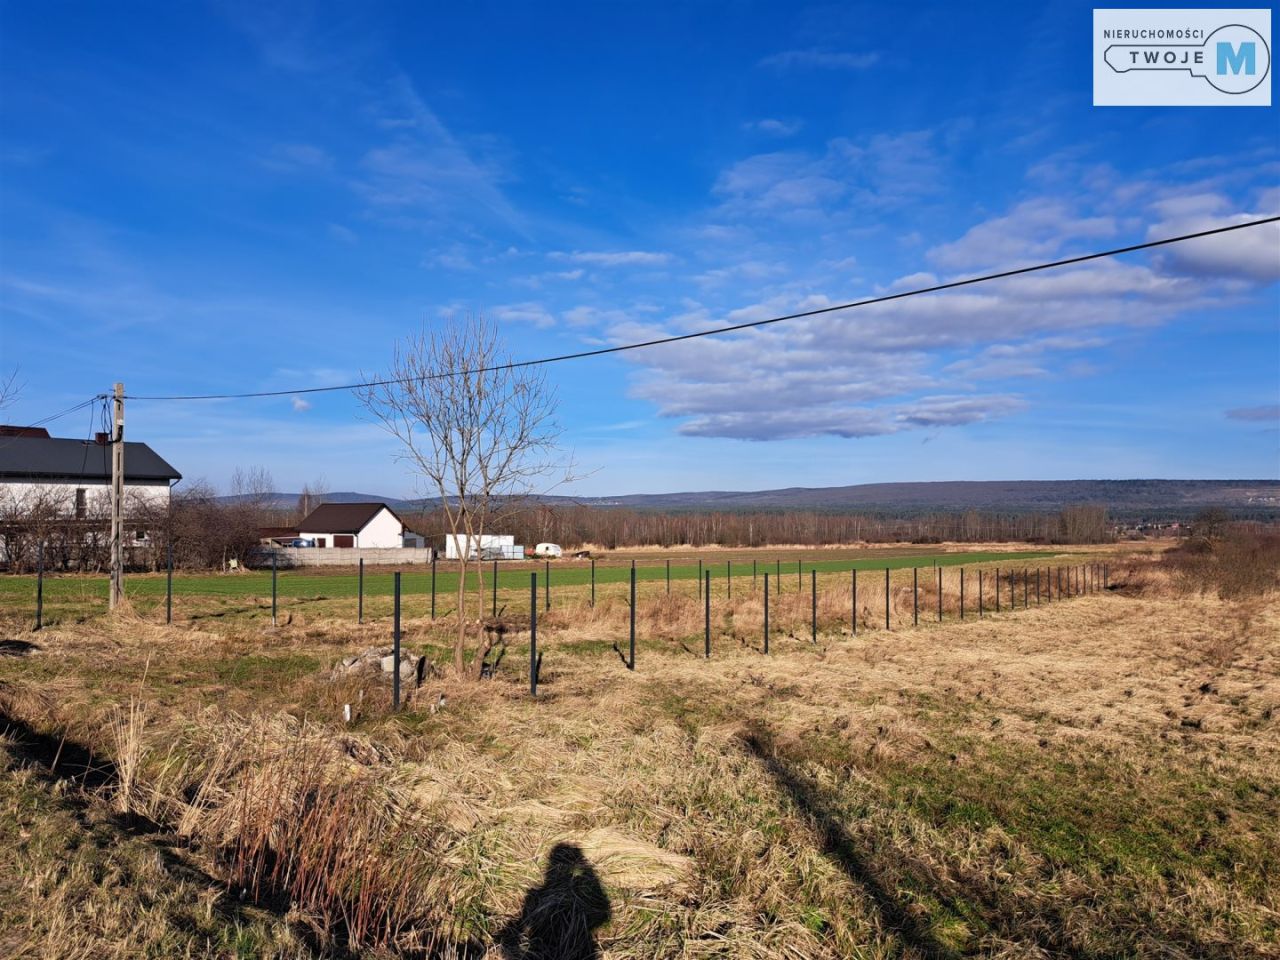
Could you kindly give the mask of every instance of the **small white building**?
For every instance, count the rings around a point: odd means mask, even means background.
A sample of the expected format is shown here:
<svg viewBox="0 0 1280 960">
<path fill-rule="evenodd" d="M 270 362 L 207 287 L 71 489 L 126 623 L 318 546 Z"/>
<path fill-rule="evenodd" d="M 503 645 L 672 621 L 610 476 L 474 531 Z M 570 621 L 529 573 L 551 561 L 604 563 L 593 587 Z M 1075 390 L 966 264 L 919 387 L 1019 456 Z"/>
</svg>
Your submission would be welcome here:
<svg viewBox="0 0 1280 960">
<path fill-rule="evenodd" d="M 313 510 L 298 526 L 298 537 L 304 540 L 313 540 L 316 548 L 346 547 L 351 548 L 403 548 L 405 527 L 401 519 L 383 502 L 357 502 L 353 503 L 325 503 Z"/>
<path fill-rule="evenodd" d="M 461 558 L 465 547 L 467 560 L 523 560 L 523 547 L 517 546 L 513 535 L 505 535 L 483 534 L 469 538 L 464 534 L 445 536 L 445 559 L 456 560 Z"/>
</svg>

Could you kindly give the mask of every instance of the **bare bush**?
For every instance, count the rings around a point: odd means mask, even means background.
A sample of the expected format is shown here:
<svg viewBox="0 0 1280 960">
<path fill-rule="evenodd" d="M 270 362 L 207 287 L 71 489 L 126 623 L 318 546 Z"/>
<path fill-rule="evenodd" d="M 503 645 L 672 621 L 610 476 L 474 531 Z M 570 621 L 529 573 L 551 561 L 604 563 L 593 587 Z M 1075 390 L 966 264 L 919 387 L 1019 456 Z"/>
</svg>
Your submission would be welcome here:
<svg viewBox="0 0 1280 960">
<path fill-rule="evenodd" d="M 1238 599 L 1265 594 L 1280 586 L 1280 531 L 1235 525 L 1223 527 L 1220 535 L 1194 537 L 1164 554 L 1161 564 L 1181 591 L 1187 593 L 1214 593 L 1223 599 Z"/>
</svg>

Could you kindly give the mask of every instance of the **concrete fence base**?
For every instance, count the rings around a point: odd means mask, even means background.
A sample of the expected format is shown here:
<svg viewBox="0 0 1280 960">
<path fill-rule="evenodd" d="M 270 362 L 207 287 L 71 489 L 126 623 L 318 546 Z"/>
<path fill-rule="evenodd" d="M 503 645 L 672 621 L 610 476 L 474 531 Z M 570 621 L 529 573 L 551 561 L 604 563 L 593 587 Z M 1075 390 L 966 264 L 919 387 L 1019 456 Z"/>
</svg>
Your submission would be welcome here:
<svg viewBox="0 0 1280 960">
<path fill-rule="evenodd" d="M 336 566 L 356 566 L 362 558 L 366 565 L 397 565 L 430 564 L 433 554 L 432 548 L 278 548 L 273 551 L 269 549 L 263 551 L 266 565 L 270 566 L 270 559 L 273 552 L 281 568 Z"/>
</svg>

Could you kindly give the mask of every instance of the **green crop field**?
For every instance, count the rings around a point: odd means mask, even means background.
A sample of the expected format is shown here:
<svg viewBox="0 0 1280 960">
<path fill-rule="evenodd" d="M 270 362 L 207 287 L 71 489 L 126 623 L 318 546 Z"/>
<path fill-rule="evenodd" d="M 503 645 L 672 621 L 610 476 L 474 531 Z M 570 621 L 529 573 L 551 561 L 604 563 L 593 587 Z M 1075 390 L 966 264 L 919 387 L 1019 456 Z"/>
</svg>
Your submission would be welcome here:
<svg viewBox="0 0 1280 960">
<path fill-rule="evenodd" d="M 670 563 L 669 574 L 671 581 L 696 581 L 701 573 L 709 572 L 717 585 L 723 582 L 731 570 L 735 584 L 768 574 L 781 579 L 784 590 L 816 571 L 820 574 L 861 571 L 983 564 L 1021 566 L 1058 555 L 1047 551 L 987 552 L 925 554 L 848 559 L 724 561 Z M 272 576 L 268 570 L 231 574 L 174 574 L 173 585 L 174 596 L 239 598 L 270 597 Z M 498 586 L 501 591 L 529 589 L 531 573 L 538 573 L 541 590 L 548 570 L 553 588 L 589 586 L 592 574 L 589 563 L 554 561 L 547 565 L 542 562 L 505 562 L 498 565 Z M 359 578 L 353 569 L 337 574 L 292 570 L 278 572 L 277 590 L 279 598 L 355 598 Z M 108 597 L 108 580 L 104 575 L 45 576 L 44 600 L 103 601 Z M 29 605 L 36 594 L 35 576 L 13 576 L 0 579 L 0 606 Z M 126 576 L 126 595 L 133 600 L 164 598 L 167 580 L 162 573 Z M 365 596 L 389 596 L 393 593 L 394 571 L 366 569 L 364 587 Z M 420 564 L 402 572 L 402 593 L 419 595 L 430 590 L 431 572 Z M 630 565 L 602 564 L 595 566 L 597 587 L 628 583 Z M 638 582 L 666 581 L 669 572 L 665 561 L 651 562 L 636 565 Z M 440 564 L 436 574 L 436 593 L 443 595 L 456 591 L 458 573 L 453 565 Z M 491 585 L 492 564 L 482 564 L 485 586 Z M 473 586 L 478 572 L 469 572 L 468 579 Z"/>
</svg>

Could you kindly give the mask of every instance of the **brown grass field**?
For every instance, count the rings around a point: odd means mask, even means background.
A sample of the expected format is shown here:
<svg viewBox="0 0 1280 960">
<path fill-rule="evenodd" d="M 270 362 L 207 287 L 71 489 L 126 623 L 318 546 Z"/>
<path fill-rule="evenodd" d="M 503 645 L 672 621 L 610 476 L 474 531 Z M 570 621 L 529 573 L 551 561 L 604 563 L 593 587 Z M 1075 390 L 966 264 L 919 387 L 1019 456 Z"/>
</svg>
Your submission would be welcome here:
<svg viewBox="0 0 1280 960">
<path fill-rule="evenodd" d="M 762 608 L 756 593 L 713 594 L 713 657 L 703 659 L 703 605 L 687 591 L 668 599 L 653 589 L 640 605 L 637 670 L 626 670 L 627 603 L 612 593 L 591 610 L 580 590 L 539 615 L 540 697 L 528 697 L 528 624 L 515 622 L 492 678 L 469 683 L 432 673 L 396 715 L 381 677 L 333 677 L 340 658 L 389 640 L 386 620 L 355 626 L 344 605 L 296 607 L 278 629 L 236 599 L 204 599 L 168 628 L 152 613 L 92 617 L 32 633 L 28 616 L 0 615 L 0 956 L 33 958 L 238 957 L 663 958 L 1280 957 L 1280 602 L 1272 570 L 1259 588 L 1230 598 L 1164 563 L 1159 551 L 1128 554 L 1110 549 L 1111 589 L 959 622 L 950 596 L 940 625 L 929 593 L 920 627 L 910 628 L 910 571 L 893 574 L 894 630 L 883 630 L 883 587 L 851 636 L 847 596 L 834 588 L 821 596 L 818 644 L 809 642 L 809 595 L 792 590 L 774 604 L 771 654 L 760 652 Z M 408 619 L 404 647 L 442 662 L 450 623 Z"/>
</svg>

